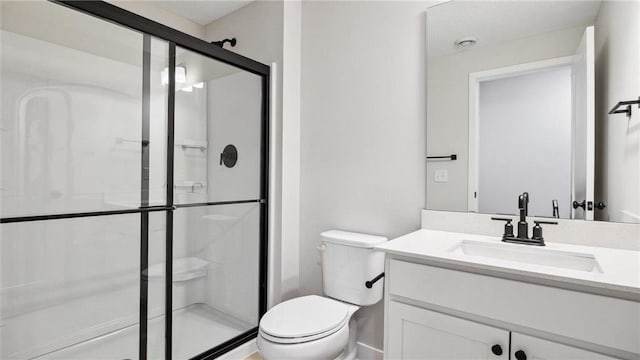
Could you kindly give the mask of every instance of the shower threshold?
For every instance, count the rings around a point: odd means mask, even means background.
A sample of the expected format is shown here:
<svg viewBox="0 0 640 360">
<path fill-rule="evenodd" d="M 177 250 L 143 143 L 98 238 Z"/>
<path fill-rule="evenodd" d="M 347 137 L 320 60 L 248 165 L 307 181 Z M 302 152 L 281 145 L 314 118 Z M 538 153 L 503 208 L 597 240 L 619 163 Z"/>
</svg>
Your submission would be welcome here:
<svg viewBox="0 0 640 360">
<path fill-rule="evenodd" d="M 188 359 L 249 330 L 254 326 L 227 315 L 204 304 L 195 304 L 173 311 L 173 359 L 179 360 Z M 49 360 L 53 359 L 66 360 L 111 360 L 138 359 L 138 339 L 139 325 L 135 324 L 89 340 L 33 358 L 35 360 Z M 164 359 L 164 314 L 148 320 L 147 342 L 147 359 Z"/>
</svg>

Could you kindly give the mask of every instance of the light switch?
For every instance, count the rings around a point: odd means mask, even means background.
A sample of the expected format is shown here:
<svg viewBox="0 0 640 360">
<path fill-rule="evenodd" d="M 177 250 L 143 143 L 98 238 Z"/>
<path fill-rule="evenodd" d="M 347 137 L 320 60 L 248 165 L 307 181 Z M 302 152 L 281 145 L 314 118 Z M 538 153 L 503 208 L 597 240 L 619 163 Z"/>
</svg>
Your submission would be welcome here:
<svg viewBox="0 0 640 360">
<path fill-rule="evenodd" d="M 434 173 L 434 181 L 437 183 L 446 183 L 448 180 L 448 170 L 446 169 L 436 169 Z"/>
</svg>

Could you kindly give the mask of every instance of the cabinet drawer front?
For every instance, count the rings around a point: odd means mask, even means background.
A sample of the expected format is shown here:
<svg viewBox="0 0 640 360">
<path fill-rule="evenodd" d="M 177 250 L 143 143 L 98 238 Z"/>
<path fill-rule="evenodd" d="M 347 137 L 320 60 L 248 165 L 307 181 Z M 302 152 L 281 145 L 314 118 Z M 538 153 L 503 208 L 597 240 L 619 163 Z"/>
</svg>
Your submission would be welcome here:
<svg viewBox="0 0 640 360">
<path fill-rule="evenodd" d="M 471 321 L 392 301 L 389 302 L 388 317 L 389 344 L 387 346 L 386 359 L 478 359 L 507 360 L 509 356 L 509 331 L 496 328 Z M 498 347 L 499 351 L 492 351 L 493 347 Z"/>
<path fill-rule="evenodd" d="M 523 326 L 633 353 L 640 354 L 640 303 L 636 302 L 504 279 L 396 260 L 389 260 L 389 293 L 430 304 Z"/>
</svg>

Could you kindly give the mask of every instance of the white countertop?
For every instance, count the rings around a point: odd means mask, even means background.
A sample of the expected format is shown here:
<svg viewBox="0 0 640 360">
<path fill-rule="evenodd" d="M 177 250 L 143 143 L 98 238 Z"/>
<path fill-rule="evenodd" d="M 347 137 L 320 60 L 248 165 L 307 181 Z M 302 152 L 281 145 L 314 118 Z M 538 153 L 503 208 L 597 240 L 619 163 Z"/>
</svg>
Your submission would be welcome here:
<svg viewBox="0 0 640 360">
<path fill-rule="evenodd" d="M 531 282 L 574 290 L 624 298 L 640 302 L 640 252 L 636 251 L 573 245 L 546 242 L 544 249 L 580 253 L 593 254 L 597 260 L 600 271 L 591 272 L 505 260 L 492 257 L 462 255 L 457 249 L 463 239 L 491 244 L 502 244 L 506 246 L 522 247 L 527 245 L 502 243 L 500 237 L 496 237 L 425 229 L 421 229 L 377 246 L 376 249 L 393 255 L 411 258 L 426 264 L 518 280 Z"/>
</svg>

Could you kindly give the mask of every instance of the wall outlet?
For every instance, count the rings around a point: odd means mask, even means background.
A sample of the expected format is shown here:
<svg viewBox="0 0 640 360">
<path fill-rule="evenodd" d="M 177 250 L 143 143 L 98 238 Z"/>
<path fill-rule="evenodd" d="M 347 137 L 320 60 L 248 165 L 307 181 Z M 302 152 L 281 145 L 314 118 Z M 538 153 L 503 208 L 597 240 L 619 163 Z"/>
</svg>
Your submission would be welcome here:
<svg viewBox="0 0 640 360">
<path fill-rule="evenodd" d="M 434 173 L 434 181 L 437 183 L 446 183 L 448 180 L 448 170 L 446 169 L 436 169 Z"/>
</svg>

